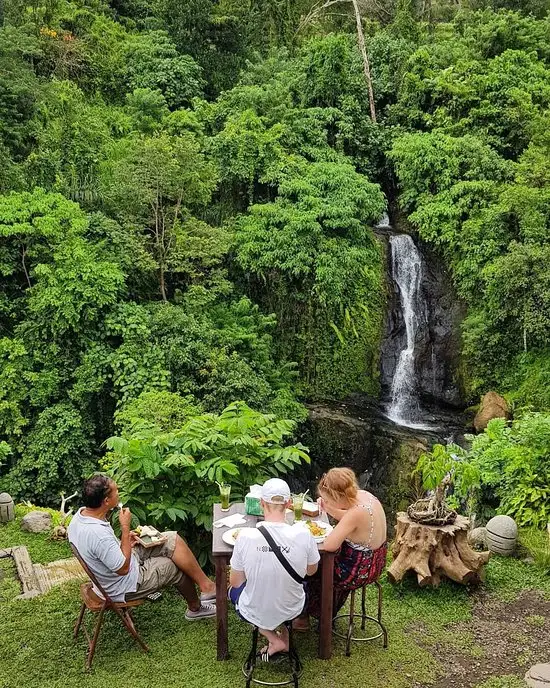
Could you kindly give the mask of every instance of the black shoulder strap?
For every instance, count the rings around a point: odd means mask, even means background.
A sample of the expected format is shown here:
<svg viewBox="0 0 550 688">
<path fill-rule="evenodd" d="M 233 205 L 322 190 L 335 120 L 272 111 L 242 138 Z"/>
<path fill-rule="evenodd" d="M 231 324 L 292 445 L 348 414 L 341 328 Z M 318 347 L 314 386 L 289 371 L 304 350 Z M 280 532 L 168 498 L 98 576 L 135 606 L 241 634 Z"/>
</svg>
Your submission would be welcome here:
<svg viewBox="0 0 550 688">
<path fill-rule="evenodd" d="M 281 564 L 289 574 L 297 583 L 302 584 L 305 579 L 297 573 L 282 553 L 280 547 L 276 542 L 272 536 L 264 526 L 258 526 L 258 529 L 267 541 L 275 555 Z"/>
</svg>

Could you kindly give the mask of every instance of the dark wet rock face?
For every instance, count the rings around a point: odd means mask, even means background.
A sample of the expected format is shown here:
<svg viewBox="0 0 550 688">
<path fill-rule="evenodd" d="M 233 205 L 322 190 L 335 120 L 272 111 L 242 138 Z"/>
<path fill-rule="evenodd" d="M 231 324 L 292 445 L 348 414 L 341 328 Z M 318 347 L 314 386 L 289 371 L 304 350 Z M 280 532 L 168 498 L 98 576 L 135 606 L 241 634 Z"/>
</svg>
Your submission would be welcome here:
<svg viewBox="0 0 550 688">
<path fill-rule="evenodd" d="M 440 259 L 421 244 L 416 244 L 423 261 L 419 292 L 419 300 L 421 304 L 420 320 L 415 339 L 414 365 L 416 392 L 420 401 L 424 403 L 464 408 L 465 404 L 459 383 L 460 343 L 460 322 L 465 314 Z M 392 384 L 400 354 L 406 345 L 406 331 L 400 294 L 397 285 L 391 278 L 391 254 L 388 246 L 388 281 L 389 299 L 386 332 L 382 345 L 381 360 L 382 399 L 390 400 Z"/>
<path fill-rule="evenodd" d="M 399 426 L 387 419 L 381 412 L 377 401 L 365 395 L 355 395 L 344 402 L 330 402 L 309 405 L 310 417 L 303 426 L 300 440 L 309 448 L 312 461 L 310 466 L 304 467 L 293 475 L 291 488 L 297 489 L 309 488 L 311 496 L 316 497 L 316 486 L 323 473 L 333 467 L 342 466 L 351 467 L 359 478 L 361 487 L 369 490 L 382 500 L 391 522 L 396 511 L 403 509 L 417 497 L 411 473 L 420 455 L 436 442 L 443 442 L 445 438 L 459 440 L 464 424 L 462 415 L 430 415 L 429 420 L 440 429 L 428 431 L 415 430 Z"/>
</svg>

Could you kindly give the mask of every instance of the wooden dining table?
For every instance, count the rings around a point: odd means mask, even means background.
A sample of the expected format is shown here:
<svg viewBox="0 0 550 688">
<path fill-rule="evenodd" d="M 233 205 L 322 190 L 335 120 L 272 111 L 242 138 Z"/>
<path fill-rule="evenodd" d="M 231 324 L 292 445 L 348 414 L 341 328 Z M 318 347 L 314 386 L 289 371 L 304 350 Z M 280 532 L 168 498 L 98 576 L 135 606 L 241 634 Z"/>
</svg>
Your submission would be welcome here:
<svg viewBox="0 0 550 688">
<path fill-rule="evenodd" d="M 217 660 L 225 660 L 229 658 L 228 626 L 228 601 L 227 597 L 228 581 L 227 571 L 233 548 L 222 540 L 223 533 L 229 529 L 225 527 L 213 527 L 212 548 L 212 553 L 215 565 L 216 583 L 217 629 Z M 330 659 L 332 652 L 333 579 L 335 552 L 327 552 L 322 549 L 322 544 L 319 544 L 321 575 L 321 606 L 319 624 L 319 643 L 318 656 L 322 659 Z M 220 503 L 213 505 L 213 521 L 237 513 L 242 514 L 246 520 L 246 524 L 239 524 L 238 527 L 255 527 L 257 522 L 264 519 L 260 517 L 245 514 L 245 506 L 243 502 L 231 504 L 229 510 L 222 513 Z M 287 522 L 292 523 L 295 516 L 290 512 L 287 517 Z"/>
</svg>

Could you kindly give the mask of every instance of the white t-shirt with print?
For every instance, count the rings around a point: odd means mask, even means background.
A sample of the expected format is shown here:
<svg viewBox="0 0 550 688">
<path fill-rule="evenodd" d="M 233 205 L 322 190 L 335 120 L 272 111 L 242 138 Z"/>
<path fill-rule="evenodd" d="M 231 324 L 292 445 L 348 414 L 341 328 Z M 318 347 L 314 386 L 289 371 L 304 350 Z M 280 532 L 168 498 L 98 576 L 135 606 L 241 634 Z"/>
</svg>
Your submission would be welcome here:
<svg viewBox="0 0 550 688">
<path fill-rule="evenodd" d="M 255 528 L 242 528 L 236 541 L 230 564 L 232 569 L 245 572 L 246 584 L 240 596 L 238 606 L 240 614 L 249 622 L 261 628 L 273 630 L 286 621 L 295 618 L 302 612 L 305 602 L 305 592 L 303 586 L 294 580 L 284 568 L 272 551 L 263 535 Z M 261 525 L 267 529 L 281 549 L 282 553 L 300 576 L 306 576 L 307 566 L 318 563 L 320 557 L 316 543 L 308 529 L 299 527 L 294 527 L 284 523 L 263 521 Z"/>
</svg>

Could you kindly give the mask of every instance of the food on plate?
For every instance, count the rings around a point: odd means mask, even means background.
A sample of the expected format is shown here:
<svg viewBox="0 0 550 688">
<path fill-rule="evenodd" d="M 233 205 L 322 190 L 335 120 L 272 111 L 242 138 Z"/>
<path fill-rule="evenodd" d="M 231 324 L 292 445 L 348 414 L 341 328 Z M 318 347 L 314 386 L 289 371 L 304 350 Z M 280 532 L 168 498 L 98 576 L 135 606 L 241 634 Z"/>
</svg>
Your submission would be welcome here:
<svg viewBox="0 0 550 688">
<path fill-rule="evenodd" d="M 233 533 L 232 532 L 232 537 L 235 542 L 238 537 L 241 529 L 235 529 Z"/>
<path fill-rule="evenodd" d="M 306 520 L 306 525 L 310 531 L 313 537 L 321 537 L 325 535 L 325 528 L 318 523 L 314 522 L 310 520 Z"/>
</svg>

